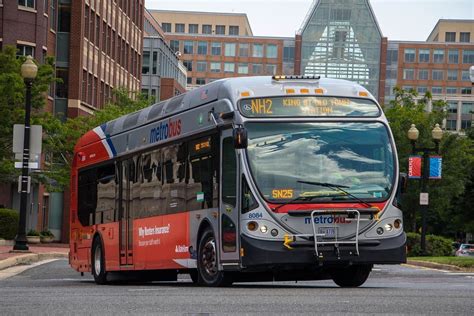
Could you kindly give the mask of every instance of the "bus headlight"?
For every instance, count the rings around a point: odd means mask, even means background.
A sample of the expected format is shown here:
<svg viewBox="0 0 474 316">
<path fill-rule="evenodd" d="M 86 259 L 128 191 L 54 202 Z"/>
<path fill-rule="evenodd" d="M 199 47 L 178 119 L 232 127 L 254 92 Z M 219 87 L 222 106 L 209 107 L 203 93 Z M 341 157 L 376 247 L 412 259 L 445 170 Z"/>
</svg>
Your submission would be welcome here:
<svg viewBox="0 0 474 316">
<path fill-rule="evenodd" d="M 276 229 L 272 229 L 271 231 L 271 235 L 274 237 L 276 237 L 278 234 L 278 230 Z"/>
<path fill-rule="evenodd" d="M 267 226 L 263 225 L 261 226 L 260 227 L 260 231 L 263 233 L 267 233 L 268 229 Z"/>
<path fill-rule="evenodd" d="M 258 224 L 256 222 L 252 221 L 248 223 L 247 226 L 247 227 L 249 231 L 253 231 L 257 230 L 258 226 Z"/>
<path fill-rule="evenodd" d="M 392 224 L 385 224 L 385 230 L 389 231 L 388 232 L 392 231 L 393 227 Z"/>
<path fill-rule="evenodd" d="M 382 235 L 384 233 L 384 229 L 382 227 L 378 227 L 376 231 L 378 235 Z"/>
</svg>

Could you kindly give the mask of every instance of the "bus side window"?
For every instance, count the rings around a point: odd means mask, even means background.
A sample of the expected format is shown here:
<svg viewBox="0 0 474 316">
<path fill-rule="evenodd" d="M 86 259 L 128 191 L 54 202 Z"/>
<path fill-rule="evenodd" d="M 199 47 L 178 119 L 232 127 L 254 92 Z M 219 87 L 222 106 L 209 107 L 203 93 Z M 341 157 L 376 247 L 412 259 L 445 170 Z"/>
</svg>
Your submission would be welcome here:
<svg viewBox="0 0 474 316">
<path fill-rule="evenodd" d="M 99 224 L 111 222 L 114 220 L 115 204 L 115 196 L 116 192 L 115 183 L 115 166 L 113 162 L 108 164 L 97 168 L 97 190 L 96 194 L 97 196 L 97 200 L 95 212 L 95 224 Z"/>
<path fill-rule="evenodd" d="M 244 214 L 252 210 L 256 209 L 259 205 L 257 202 L 250 189 L 246 179 L 245 176 L 242 176 L 242 206 L 241 213 Z"/>
<path fill-rule="evenodd" d="M 97 168 L 93 168 L 83 171 L 79 171 L 78 188 L 78 218 L 82 226 L 88 226 L 94 224 L 94 214 L 96 209 L 97 201 Z"/>
<path fill-rule="evenodd" d="M 233 141 L 233 137 L 228 137 L 223 140 L 222 157 L 222 201 L 234 207 L 236 206 L 236 167 L 237 169 L 236 155 Z"/>
</svg>

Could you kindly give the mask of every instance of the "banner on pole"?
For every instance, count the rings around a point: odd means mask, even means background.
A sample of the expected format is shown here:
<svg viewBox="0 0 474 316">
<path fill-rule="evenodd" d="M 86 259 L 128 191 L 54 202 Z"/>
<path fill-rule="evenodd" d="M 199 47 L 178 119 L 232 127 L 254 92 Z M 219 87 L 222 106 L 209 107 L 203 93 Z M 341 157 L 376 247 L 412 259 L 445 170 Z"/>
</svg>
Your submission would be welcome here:
<svg viewBox="0 0 474 316">
<path fill-rule="evenodd" d="M 429 179 L 441 179 L 442 175 L 442 157 L 440 156 L 430 156 L 429 159 Z"/>
<path fill-rule="evenodd" d="M 408 177 L 412 179 L 417 179 L 421 178 L 421 171 L 422 157 L 420 156 L 410 156 L 409 158 Z"/>
</svg>

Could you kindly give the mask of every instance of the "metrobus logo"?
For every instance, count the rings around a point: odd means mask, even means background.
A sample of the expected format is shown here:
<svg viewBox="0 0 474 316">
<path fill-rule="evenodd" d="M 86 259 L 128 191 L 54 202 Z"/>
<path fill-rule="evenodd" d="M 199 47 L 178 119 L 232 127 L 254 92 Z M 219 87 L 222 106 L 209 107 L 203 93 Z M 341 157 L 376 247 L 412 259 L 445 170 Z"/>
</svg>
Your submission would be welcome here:
<svg viewBox="0 0 474 316">
<path fill-rule="evenodd" d="M 314 224 L 349 224 L 352 222 L 346 220 L 346 217 L 342 216 L 328 216 L 320 215 L 314 217 Z M 305 224 L 310 224 L 311 222 L 311 217 L 307 217 L 303 220 Z"/>
<path fill-rule="evenodd" d="M 150 134 L 150 143 L 152 143 L 168 139 L 169 138 L 177 136 L 181 134 L 181 120 L 179 119 L 174 121 L 171 119 L 169 120 L 164 122 L 160 122 L 157 126 L 151 129 Z"/>
</svg>

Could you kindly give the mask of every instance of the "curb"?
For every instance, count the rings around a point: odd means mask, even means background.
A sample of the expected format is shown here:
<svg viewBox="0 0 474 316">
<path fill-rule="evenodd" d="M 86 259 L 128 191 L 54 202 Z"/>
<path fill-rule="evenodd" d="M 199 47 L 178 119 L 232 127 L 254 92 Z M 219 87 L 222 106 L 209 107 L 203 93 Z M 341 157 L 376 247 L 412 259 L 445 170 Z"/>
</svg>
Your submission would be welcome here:
<svg viewBox="0 0 474 316">
<path fill-rule="evenodd" d="M 26 265 L 45 260 L 54 259 L 64 258 L 68 258 L 68 254 L 64 253 L 56 252 L 50 252 L 52 253 L 28 254 L 22 255 L 10 258 L 5 259 L 0 261 L 0 270 L 6 269 L 18 265 Z"/>
<path fill-rule="evenodd" d="M 408 259 L 407 264 L 429 268 L 441 270 L 455 271 L 458 272 L 474 272 L 474 269 L 470 268 L 462 268 L 457 266 L 445 264 L 423 261 L 412 260 Z"/>
</svg>

